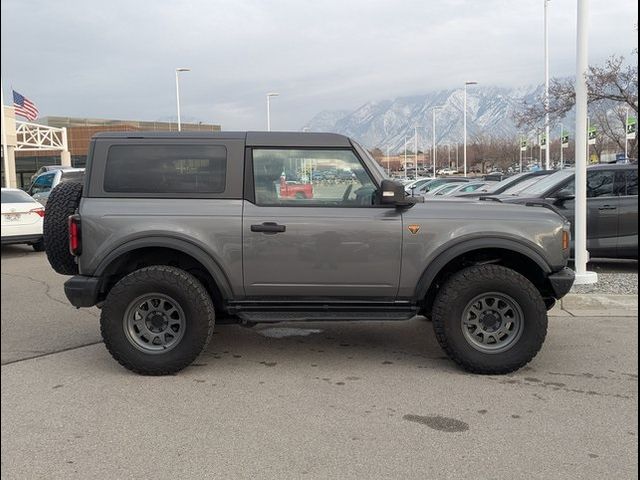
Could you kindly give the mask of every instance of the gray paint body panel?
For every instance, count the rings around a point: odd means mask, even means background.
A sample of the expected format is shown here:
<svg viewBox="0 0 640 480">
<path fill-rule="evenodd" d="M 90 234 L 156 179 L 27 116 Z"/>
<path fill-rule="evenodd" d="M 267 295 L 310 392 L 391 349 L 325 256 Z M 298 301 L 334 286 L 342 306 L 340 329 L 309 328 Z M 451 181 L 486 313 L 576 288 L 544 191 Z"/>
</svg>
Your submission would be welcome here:
<svg viewBox="0 0 640 480">
<path fill-rule="evenodd" d="M 367 297 L 395 299 L 399 285 L 402 251 L 402 216 L 399 210 L 392 208 L 276 207 L 262 207 L 246 202 L 243 223 L 244 247 L 244 272 L 246 296 Z M 271 234 L 251 231 L 251 225 L 273 222 L 286 227 L 286 232 Z"/>
<path fill-rule="evenodd" d="M 79 259 L 80 274 L 90 276 L 99 275 L 122 253 L 146 246 L 173 248 L 192 255 L 210 271 L 227 301 L 276 298 L 303 299 L 344 299 L 378 301 L 408 300 L 417 301 L 422 282 L 429 277 L 428 267 L 446 262 L 449 254 L 485 247 L 511 248 L 532 258 L 544 272 L 558 271 L 566 265 L 568 255 L 561 250 L 563 228 L 568 228 L 565 219 L 546 208 L 473 201 L 430 200 L 409 208 L 377 207 L 259 207 L 243 199 L 245 147 L 353 148 L 367 166 L 379 187 L 381 171 L 368 163 L 372 160 L 346 137 L 332 134 L 286 133 L 235 133 L 143 134 L 135 133 L 98 135 L 92 144 L 84 196 L 80 206 L 83 252 Z M 195 198 L 136 198 L 107 196 L 102 187 L 106 154 L 110 145 L 129 143 L 175 144 L 179 142 L 225 145 L 228 153 L 227 190 L 223 195 Z M 251 232 L 251 225 L 273 222 L 286 226 L 286 231 L 279 233 Z M 412 235 L 406 227 L 410 224 L 419 224 L 420 230 Z"/>
<path fill-rule="evenodd" d="M 128 250 L 144 247 L 171 245 L 161 239 L 173 239 L 173 245 L 179 248 L 181 244 L 190 245 L 205 258 L 210 258 L 227 279 L 228 287 L 234 297 L 244 297 L 242 274 L 242 200 L 205 199 L 120 199 L 83 198 L 81 204 L 83 254 L 79 258 L 80 273 L 84 275 L 100 275 L 108 265 L 113 252 L 123 253 Z M 211 271 L 214 278 L 221 275 Z"/>
</svg>

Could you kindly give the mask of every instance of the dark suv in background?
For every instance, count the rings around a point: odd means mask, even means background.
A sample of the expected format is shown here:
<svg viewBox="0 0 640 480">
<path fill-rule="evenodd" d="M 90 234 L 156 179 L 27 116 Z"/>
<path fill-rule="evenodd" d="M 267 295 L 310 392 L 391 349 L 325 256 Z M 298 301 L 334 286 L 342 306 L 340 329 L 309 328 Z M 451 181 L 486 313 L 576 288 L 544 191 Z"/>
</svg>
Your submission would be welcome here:
<svg viewBox="0 0 640 480">
<path fill-rule="evenodd" d="M 587 174 L 587 247 L 591 257 L 638 258 L 638 164 L 602 164 L 588 167 Z M 542 179 L 521 192 L 516 196 L 497 196 L 502 202 L 526 204 L 541 202 L 552 206 L 573 223 L 575 208 L 575 170 L 566 168 Z"/>
</svg>

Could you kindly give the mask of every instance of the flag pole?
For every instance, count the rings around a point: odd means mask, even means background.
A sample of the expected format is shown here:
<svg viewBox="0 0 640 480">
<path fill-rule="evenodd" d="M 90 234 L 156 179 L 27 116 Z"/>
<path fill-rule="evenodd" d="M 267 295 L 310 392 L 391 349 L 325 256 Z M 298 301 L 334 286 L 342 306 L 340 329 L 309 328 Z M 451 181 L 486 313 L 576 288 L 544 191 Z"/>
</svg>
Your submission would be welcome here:
<svg viewBox="0 0 640 480">
<path fill-rule="evenodd" d="M 6 188 L 10 188 L 9 175 L 9 165 L 8 150 L 7 141 L 6 124 L 5 113 L 4 96 L 3 83 L 0 78 L 0 101 L 2 108 L 1 117 L 2 139 L 3 162 L 5 175 L 4 182 Z"/>
</svg>

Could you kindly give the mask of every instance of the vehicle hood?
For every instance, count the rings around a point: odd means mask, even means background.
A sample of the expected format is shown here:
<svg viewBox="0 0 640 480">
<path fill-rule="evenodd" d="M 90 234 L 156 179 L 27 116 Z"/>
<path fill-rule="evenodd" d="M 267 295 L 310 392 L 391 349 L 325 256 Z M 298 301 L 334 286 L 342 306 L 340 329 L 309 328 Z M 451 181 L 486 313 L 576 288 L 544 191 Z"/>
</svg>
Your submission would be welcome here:
<svg viewBox="0 0 640 480">
<path fill-rule="evenodd" d="M 513 197 L 506 199 L 500 196 L 496 196 L 497 200 L 481 200 L 477 198 L 461 197 L 449 197 L 443 198 L 425 197 L 424 201 L 416 204 L 406 212 L 406 218 L 448 218 L 476 220 L 490 219 L 504 221 L 522 221 L 528 219 L 552 220 L 557 221 L 563 218 L 556 211 L 539 205 L 545 199 Z M 528 206 L 524 204 L 535 202 L 538 204 Z"/>
</svg>

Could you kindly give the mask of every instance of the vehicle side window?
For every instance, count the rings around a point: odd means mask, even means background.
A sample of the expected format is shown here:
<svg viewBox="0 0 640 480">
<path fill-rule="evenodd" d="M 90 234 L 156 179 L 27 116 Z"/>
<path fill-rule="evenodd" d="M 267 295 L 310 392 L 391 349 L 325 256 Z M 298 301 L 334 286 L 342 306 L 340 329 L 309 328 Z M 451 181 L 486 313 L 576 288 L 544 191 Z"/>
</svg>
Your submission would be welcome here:
<svg viewBox="0 0 640 480">
<path fill-rule="evenodd" d="M 278 205 L 290 205 L 359 207 L 373 205 L 376 187 L 358 157 L 351 150 L 307 149 L 265 149 L 255 148 L 253 152 L 253 168 L 256 204 L 261 206 Z"/>
<path fill-rule="evenodd" d="M 588 172 L 587 177 L 587 197 L 590 198 L 609 196 L 614 196 L 614 185 L 615 171 L 599 170 L 596 171 Z"/>
<path fill-rule="evenodd" d="M 638 170 L 636 169 L 626 171 L 626 189 L 625 196 L 638 196 Z"/>
<path fill-rule="evenodd" d="M 55 175 L 55 173 L 51 173 L 49 174 L 44 174 L 38 177 L 35 181 L 31 188 L 31 194 L 46 192 L 50 190 L 52 186 Z"/>
<path fill-rule="evenodd" d="M 226 148 L 222 146 L 206 145 L 115 145 L 109 148 L 104 175 L 104 188 L 106 192 L 139 194 L 159 194 L 220 193 L 225 192 L 227 160 Z"/>
</svg>

